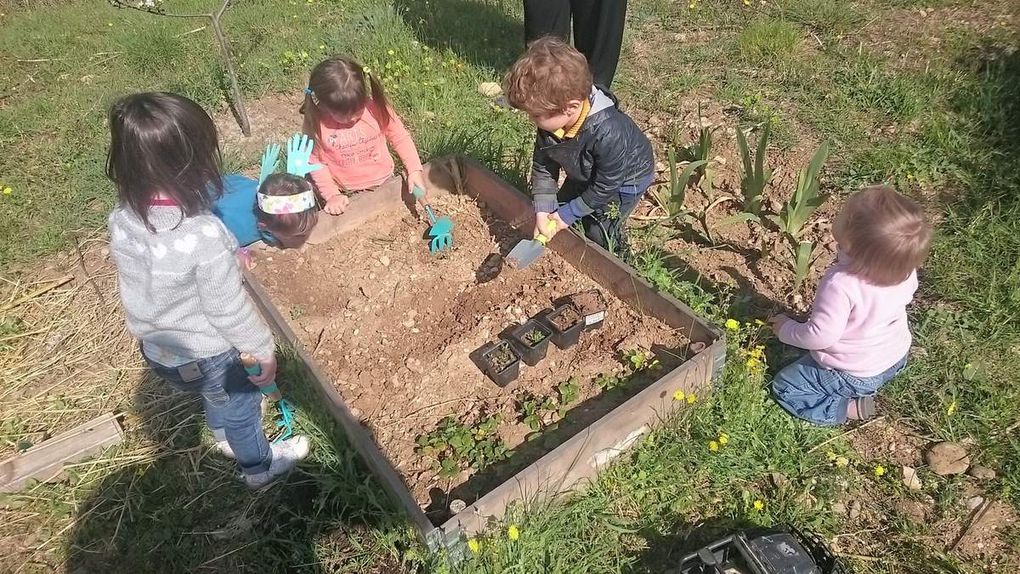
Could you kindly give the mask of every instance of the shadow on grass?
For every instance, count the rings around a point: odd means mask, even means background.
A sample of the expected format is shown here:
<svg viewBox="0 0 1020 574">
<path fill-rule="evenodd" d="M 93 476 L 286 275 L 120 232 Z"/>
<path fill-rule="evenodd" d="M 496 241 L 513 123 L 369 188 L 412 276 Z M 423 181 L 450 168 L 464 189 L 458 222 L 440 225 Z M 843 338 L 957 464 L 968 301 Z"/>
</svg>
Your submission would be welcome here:
<svg viewBox="0 0 1020 574">
<path fill-rule="evenodd" d="M 523 22 L 508 13 L 508 8 L 512 3 L 505 0 L 470 1 L 466 0 L 397 0 L 393 3 L 408 26 L 415 30 L 420 41 L 439 51 L 449 48 L 461 58 L 477 67 L 487 68 L 499 75 L 510 66 L 523 49 L 524 37 Z"/>
<path fill-rule="evenodd" d="M 134 407 L 139 431 L 152 446 L 134 463 L 105 478 L 78 507 L 78 517 L 66 549 L 68 572 L 332 572 L 336 571 L 401 572 L 398 545 L 403 520 L 352 449 L 336 440 L 339 435 L 331 417 L 317 406 L 312 389 L 295 375 L 300 372 L 293 358 L 282 363 L 280 384 L 299 414 L 295 432 L 310 436 L 313 452 L 292 474 L 263 492 L 250 492 L 237 475 L 235 465 L 211 446 L 211 437 L 202 440 L 204 421 L 199 400 L 174 391 L 150 372 L 145 373 L 138 387 Z"/>
</svg>

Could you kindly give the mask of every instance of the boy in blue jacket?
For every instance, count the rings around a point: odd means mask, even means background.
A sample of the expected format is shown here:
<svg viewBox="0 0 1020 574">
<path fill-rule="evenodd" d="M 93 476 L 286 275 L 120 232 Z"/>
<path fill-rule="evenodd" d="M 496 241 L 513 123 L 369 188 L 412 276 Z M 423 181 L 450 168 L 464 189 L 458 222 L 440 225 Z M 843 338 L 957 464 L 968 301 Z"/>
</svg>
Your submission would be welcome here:
<svg viewBox="0 0 1020 574">
<path fill-rule="evenodd" d="M 624 256 L 629 253 L 624 224 L 654 178 L 654 160 L 650 142 L 633 121 L 618 108 L 617 100 L 608 90 L 593 84 L 591 72 L 583 55 L 559 39 L 548 37 L 534 41 L 514 65 L 505 79 L 507 97 L 511 105 L 527 113 L 538 129 L 533 157 L 531 188 L 536 213 L 535 232 L 550 238 L 557 232 L 579 222 L 588 238 L 613 253 Z M 561 169 L 567 176 L 561 189 L 558 184 Z"/>
</svg>

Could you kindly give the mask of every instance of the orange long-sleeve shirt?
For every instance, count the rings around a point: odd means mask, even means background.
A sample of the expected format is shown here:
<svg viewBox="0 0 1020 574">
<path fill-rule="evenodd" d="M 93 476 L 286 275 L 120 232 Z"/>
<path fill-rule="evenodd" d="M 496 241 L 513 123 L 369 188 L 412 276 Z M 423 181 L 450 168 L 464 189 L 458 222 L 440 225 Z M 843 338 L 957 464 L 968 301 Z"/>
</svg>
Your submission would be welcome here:
<svg viewBox="0 0 1020 574">
<path fill-rule="evenodd" d="M 327 116 L 320 120 L 318 140 L 310 159 L 314 163 L 321 163 L 326 168 L 311 172 L 312 179 L 323 198 L 327 200 L 338 194 L 341 188 L 350 191 L 371 189 L 381 184 L 394 174 L 395 165 L 387 147 L 387 142 L 393 147 L 408 173 L 423 170 L 422 164 L 413 140 L 397 114 L 389 107 L 390 120 L 385 127 L 381 126 L 372 112 L 370 103 L 352 126 L 342 126 Z"/>
</svg>

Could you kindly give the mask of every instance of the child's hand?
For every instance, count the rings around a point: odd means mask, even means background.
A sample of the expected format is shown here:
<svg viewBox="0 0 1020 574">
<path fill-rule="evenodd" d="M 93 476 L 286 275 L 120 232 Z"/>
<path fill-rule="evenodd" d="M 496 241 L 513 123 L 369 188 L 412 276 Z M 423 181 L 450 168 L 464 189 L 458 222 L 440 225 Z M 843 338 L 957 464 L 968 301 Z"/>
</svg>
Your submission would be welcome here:
<svg viewBox="0 0 1020 574">
<path fill-rule="evenodd" d="M 774 333 L 778 336 L 780 331 L 784 324 L 792 320 L 784 314 L 781 314 L 770 317 L 768 320 L 768 322 L 771 326 Z"/>
<path fill-rule="evenodd" d="M 537 238 L 540 235 L 550 239 L 556 233 L 550 229 L 550 223 L 552 215 L 551 213 L 539 212 L 536 215 L 535 226 L 533 236 Z"/>
<path fill-rule="evenodd" d="M 339 215 L 343 213 L 348 206 L 350 201 L 348 197 L 341 193 L 338 194 L 328 200 L 323 210 L 330 215 Z"/>
<path fill-rule="evenodd" d="M 423 171 L 419 170 L 407 174 L 407 189 L 412 191 L 419 187 L 423 194 L 421 197 L 416 198 L 417 202 L 422 205 L 426 204 L 428 200 L 428 193 Z"/>
<path fill-rule="evenodd" d="M 246 247 L 238 249 L 235 255 L 239 265 L 243 269 L 250 270 L 254 269 L 255 265 L 250 249 Z"/>
<path fill-rule="evenodd" d="M 250 381 L 260 388 L 273 383 L 276 377 L 277 371 L 277 361 L 275 355 L 265 359 L 259 359 L 259 363 L 261 370 L 260 375 L 249 376 Z M 279 400 L 283 397 L 278 389 L 266 396 L 273 400 Z"/>
</svg>

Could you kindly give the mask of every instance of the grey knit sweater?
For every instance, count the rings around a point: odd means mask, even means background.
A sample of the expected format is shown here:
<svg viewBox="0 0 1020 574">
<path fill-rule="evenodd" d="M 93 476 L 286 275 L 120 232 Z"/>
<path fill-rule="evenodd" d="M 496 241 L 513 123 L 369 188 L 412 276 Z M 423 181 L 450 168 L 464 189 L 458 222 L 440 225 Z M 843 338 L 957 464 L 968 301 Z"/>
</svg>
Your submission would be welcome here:
<svg viewBox="0 0 1020 574">
<path fill-rule="evenodd" d="M 111 249 L 118 272 L 119 289 L 129 331 L 141 341 L 144 352 L 150 358 L 168 366 L 177 366 L 198 359 L 218 355 L 233 348 L 265 359 L 274 353 L 274 340 L 271 332 L 258 314 L 242 286 L 239 267 L 234 255 L 238 242 L 214 215 L 201 215 L 184 219 L 176 206 L 151 206 L 148 219 L 157 232 L 151 232 L 133 212 L 121 206 L 114 210 L 108 220 L 111 237 Z"/>
</svg>

